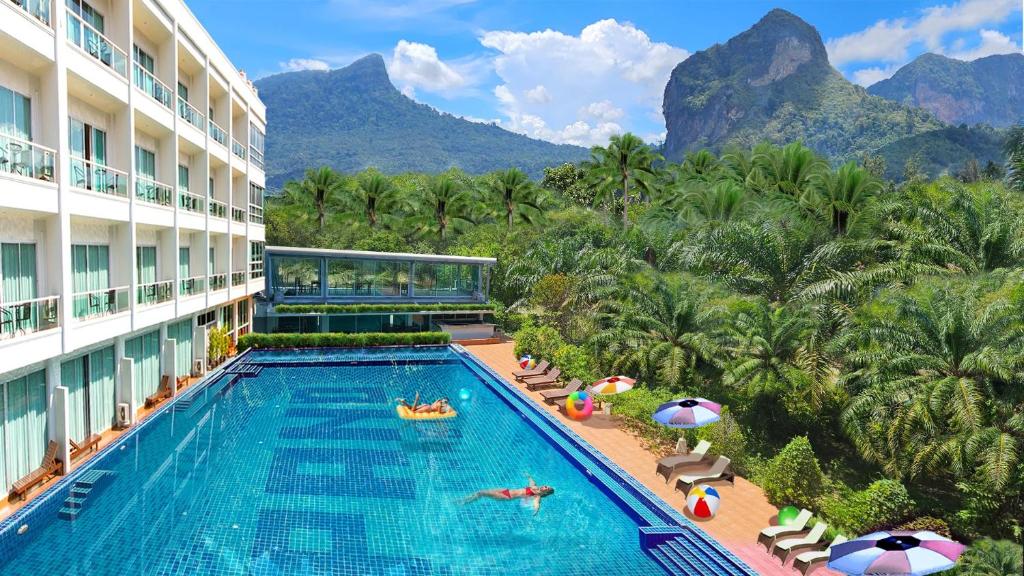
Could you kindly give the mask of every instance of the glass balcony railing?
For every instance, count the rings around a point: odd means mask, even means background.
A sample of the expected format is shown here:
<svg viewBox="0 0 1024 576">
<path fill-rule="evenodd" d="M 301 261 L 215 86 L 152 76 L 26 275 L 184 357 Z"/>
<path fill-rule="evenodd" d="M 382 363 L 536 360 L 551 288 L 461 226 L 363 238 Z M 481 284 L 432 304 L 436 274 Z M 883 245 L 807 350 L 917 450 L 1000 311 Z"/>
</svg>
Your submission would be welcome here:
<svg viewBox="0 0 1024 576">
<path fill-rule="evenodd" d="M 210 199 L 208 205 L 209 203 L 209 213 L 211 217 L 226 218 L 227 214 L 227 205 L 223 202 L 218 201 L 216 200 Z"/>
<path fill-rule="evenodd" d="M 238 157 L 244 160 L 246 159 L 246 147 L 244 146 L 236 140 L 232 139 L 232 152 Z"/>
<path fill-rule="evenodd" d="M 206 199 L 202 196 L 190 192 L 185 190 L 179 190 L 179 207 L 184 210 L 201 214 L 205 212 L 205 207 Z"/>
<path fill-rule="evenodd" d="M 157 182 L 148 178 L 137 176 L 135 180 L 135 193 L 137 199 L 146 202 L 166 206 L 172 206 L 172 190 L 171 186 Z"/>
<path fill-rule="evenodd" d="M 88 292 L 74 293 L 72 305 L 74 318 L 83 319 L 114 315 L 127 311 L 130 305 L 130 287 L 124 285 L 123 287 L 102 289 Z"/>
<path fill-rule="evenodd" d="M 236 271 L 231 273 L 231 286 L 239 286 L 245 284 L 246 278 L 246 271 Z"/>
<path fill-rule="evenodd" d="M 59 310 L 59 296 L 51 296 L 18 302 L 0 303 L 0 340 L 7 339 L 13 339 L 28 334 L 36 333 L 60 327 Z"/>
<path fill-rule="evenodd" d="M 184 296 L 190 296 L 205 293 L 206 277 L 204 276 L 197 276 L 180 280 L 180 288 L 179 293 Z"/>
<path fill-rule="evenodd" d="M 245 210 L 235 207 L 231 207 L 232 220 L 244 223 L 246 220 L 246 214 Z"/>
<path fill-rule="evenodd" d="M 12 0 L 13 4 L 19 7 L 31 16 L 35 18 L 47 26 L 51 28 L 50 0 Z"/>
<path fill-rule="evenodd" d="M 137 297 L 136 302 L 141 305 L 153 305 L 169 301 L 174 298 L 174 292 L 173 290 L 174 280 L 163 281 L 139 285 L 137 288 Z"/>
<path fill-rule="evenodd" d="M 216 274 L 209 276 L 210 291 L 214 291 L 223 290 L 227 288 L 227 274 L 224 273 L 220 274 Z"/>
<path fill-rule="evenodd" d="M 205 119 L 203 115 L 183 98 L 179 96 L 178 99 L 178 115 L 201 131 L 203 127 L 204 119 Z"/>
<path fill-rule="evenodd" d="M 67 37 L 68 41 L 113 70 L 121 76 L 127 78 L 127 65 L 128 61 L 127 54 L 102 34 L 68 9 L 67 13 Z"/>
<path fill-rule="evenodd" d="M 127 173 L 87 160 L 72 156 L 70 160 L 71 186 L 78 189 L 93 191 L 120 197 L 127 198 L 127 186 L 128 178 Z"/>
<path fill-rule="evenodd" d="M 211 119 L 208 122 L 208 128 L 210 137 L 215 141 L 226 147 L 227 145 L 227 133 Z"/>
<path fill-rule="evenodd" d="M 55 171 L 56 151 L 16 137 L 0 134 L 0 173 L 12 174 L 49 182 L 53 182 L 55 178 Z"/>
<path fill-rule="evenodd" d="M 158 79 L 151 73 L 136 62 L 133 68 L 133 82 L 139 89 L 156 100 L 168 109 L 172 109 L 173 93 L 168 86 Z"/>
</svg>

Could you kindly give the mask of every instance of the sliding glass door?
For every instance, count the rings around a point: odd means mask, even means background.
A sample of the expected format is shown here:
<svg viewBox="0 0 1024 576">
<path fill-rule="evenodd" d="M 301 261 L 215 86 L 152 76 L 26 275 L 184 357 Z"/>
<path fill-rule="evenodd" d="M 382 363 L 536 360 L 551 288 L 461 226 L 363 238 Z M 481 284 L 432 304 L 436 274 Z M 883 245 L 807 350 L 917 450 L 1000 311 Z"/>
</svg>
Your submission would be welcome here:
<svg viewBox="0 0 1024 576">
<path fill-rule="evenodd" d="M 41 464 L 48 440 L 47 420 L 46 373 L 44 369 L 23 377 L 0 384 L 0 484 L 6 493 L 14 483 L 34 470 Z"/>
<path fill-rule="evenodd" d="M 12 304 L 37 298 L 36 244 L 28 243 L 3 243 L 0 247 L 0 278 L 2 278 L 2 292 L 0 292 L 0 333 L 8 333 L 35 328 L 38 324 L 38 319 L 34 313 L 35 308 L 30 305 L 10 306 Z"/>
</svg>

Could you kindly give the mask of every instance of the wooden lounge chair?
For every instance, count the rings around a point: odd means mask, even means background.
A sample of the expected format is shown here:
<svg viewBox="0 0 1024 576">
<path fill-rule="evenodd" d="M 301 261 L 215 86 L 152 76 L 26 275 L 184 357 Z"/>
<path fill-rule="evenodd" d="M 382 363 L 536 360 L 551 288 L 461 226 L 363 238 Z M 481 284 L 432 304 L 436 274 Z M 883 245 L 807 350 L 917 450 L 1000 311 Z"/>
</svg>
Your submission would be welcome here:
<svg viewBox="0 0 1024 576">
<path fill-rule="evenodd" d="M 179 391 L 188 384 L 189 377 L 187 376 L 176 377 L 176 386 Z"/>
<path fill-rule="evenodd" d="M 792 524 L 788 526 L 784 526 L 780 525 L 767 527 L 760 532 L 757 542 L 762 545 L 770 552 L 775 543 L 780 536 L 793 536 L 805 532 L 806 526 L 813 515 L 808 509 L 802 509 Z"/>
<path fill-rule="evenodd" d="M 685 454 L 676 454 L 660 459 L 657 464 L 656 474 L 663 475 L 667 484 L 672 475 L 685 466 L 697 464 L 703 461 L 707 453 L 711 446 L 711 443 L 705 440 L 701 440 L 693 450 Z"/>
<path fill-rule="evenodd" d="M 546 360 L 542 360 L 535 368 L 527 370 L 522 370 L 513 372 L 513 375 L 517 381 L 523 378 L 545 375 L 550 365 L 550 363 Z"/>
<path fill-rule="evenodd" d="M 783 565 L 786 563 L 792 553 L 803 551 L 817 547 L 827 528 L 827 523 L 819 521 L 813 526 L 808 534 L 802 537 L 796 538 L 790 538 L 777 541 L 772 551 L 773 555 L 779 558 Z"/>
<path fill-rule="evenodd" d="M 30 490 L 37 485 L 44 482 L 50 477 L 55 475 L 59 472 L 61 465 L 60 460 L 56 458 L 59 445 L 57 442 L 51 440 L 48 445 L 40 467 L 14 483 L 11 490 L 11 496 L 23 499 Z"/>
<path fill-rule="evenodd" d="M 543 388 L 550 388 L 558 385 L 558 379 L 561 374 L 561 369 L 556 367 L 546 374 L 541 376 L 523 379 L 522 382 L 526 385 L 528 390 L 532 391 L 536 391 Z"/>
<path fill-rule="evenodd" d="M 566 398 L 571 394 L 579 390 L 583 385 L 582 381 L 578 379 L 573 379 L 566 387 L 556 390 L 549 390 L 541 392 L 541 395 L 546 403 L 550 404 L 554 404 L 556 400 Z"/>
<path fill-rule="evenodd" d="M 827 548 L 823 550 L 809 551 L 801 553 L 794 559 L 793 568 L 797 570 L 805 576 L 812 571 L 829 560 L 831 547 L 844 543 L 848 540 L 844 535 L 838 535 Z"/>
<path fill-rule="evenodd" d="M 693 485 L 715 481 L 727 481 L 733 484 L 735 476 L 730 467 L 731 460 L 724 456 L 719 456 L 707 471 L 700 471 L 693 474 L 686 474 L 680 475 L 676 482 L 675 489 L 687 493 Z"/>
<path fill-rule="evenodd" d="M 145 405 L 146 408 L 151 408 L 172 395 L 172 391 L 170 387 L 170 376 L 164 374 L 161 378 L 160 384 L 157 391 L 152 395 L 146 398 Z"/>
<path fill-rule="evenodd" d="M 81 443 L 76 442 L 74 439 L 69 439 L 71 450 L 71 457 L 72 463 L 89 452 L 97 449 L 101 438 L 100 434 L 93 434 Z"/>
</svg>

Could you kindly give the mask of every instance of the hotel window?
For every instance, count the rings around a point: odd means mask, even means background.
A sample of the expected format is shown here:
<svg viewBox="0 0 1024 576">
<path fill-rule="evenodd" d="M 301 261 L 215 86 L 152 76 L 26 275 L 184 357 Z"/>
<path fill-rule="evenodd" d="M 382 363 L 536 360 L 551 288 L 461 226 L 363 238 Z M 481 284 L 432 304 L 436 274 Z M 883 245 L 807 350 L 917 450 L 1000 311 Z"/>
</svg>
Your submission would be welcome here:
<svg viewBox="0 0 1024 576">
<path fill-rule="evenodd" d="M 111 186 L 116 186 L 116 176 L 105 169 L 107 160 L 107 147 L 106 132 L 75 118 L 69 118 L 70 125 L 69 132 L 70 163 L 72 180 L 72 186 L 79 188 L 104 192 L 109 192 Z"/>
<path fill-rule="evenodd" d="M 226 328 L 230 331 L 234 329 L 234 306 L 229 304 L 220 308 L 219 321 L 221 327 Z"/>
<path fill-rule="evenodd" d="M 254 123 L 250 123 L 250 158 L 252 162 L 262 170 L 264 167 L 264 157 L 265 135 Z"/>
<path fill-rule="evenodd" d="M 249 221 L 254 223 L 263 224 L 263 211 L 264 195 L 265 189 L 257 185 L 250 183 L 249 212 Z"/>
<path fill-rule="evenodd" d="M 124 351 L 124 357 L 133 359 L 134 386 L 136 402 L 141 403 L 143 399 L 155 393 L 159 387 L 160 373 L 160 335 L 159 330 L 154 330 L 149 333 L 125 340 Z"/>
<path fill-rule="evenodd" d="M 46 375 L 45 370 L 41 370 L 0 384 L 0 483 L 6 492 L 18 480 L 27 475 L 38 466 L 43 457 L 48 440 L 46 406 L 47 408 Z"/>
<path fill-rule="evenodd" d="M 250 242 L 250 277 L 254 279 L 257 278 L 262 278 L 264 275 L 264 242 Z"/>
<path fill-rule="evenodd" d="M 115 371 L 114 346 L 109 347 L 61 363 L 61 385 L 67 388 L 68 400 L 68 432 L 71 439 L 81 442 L 92 434 L 98 434 L 112 427 L 114 423 L 116 398 L 115 391 Z"/>
<path fill-rule="evenodd" d="M 101 34 L 105 34 L 104 17 L 89 4 L 81 0 L 66 0 L 66 4 L 69 11 L 83 20 Z M 71 25 L 68 29 L 78 27 Z"/>
<path fill-rule="evenodd" d="M 36 245 L 29 243 L 3 243 L 0 247 L 0 280 L 2 280 L 2 292 L 0 292 L 0 334 L 9 334 L 35 327 L 38 322 L 37 313 L 31 305 L 10 306 L 16 303 L 34 300 L 37 296 Z"/>
<path fill-rule="evenodd" d="M 189 177 L 190 173 L 189 167 L 184 165 L 178 165 L 178 185 L 179 189 L 187 192 L 190 191 Z"/>
<path fill-rule="evenodd" d="M 4 154 L 1 158 L 8 158 L 8 140 L 1 137 L 4 135 L 28 141 L 32 140 L 31 121 L 31 99 L 13 90 L 0 86 L 0 143 L 3 147 L 0 154 Z"/>
<path fill-rule="evenodd" d="M 73 313 L 75 317 L 84 317 L 112 311 L 115 306 L 114 297 L 114 291 L 108 291 L 110 283 L 109 264 L 109 245 L 72 245 L 72 270 L 73 300 Z"/>
</svg>

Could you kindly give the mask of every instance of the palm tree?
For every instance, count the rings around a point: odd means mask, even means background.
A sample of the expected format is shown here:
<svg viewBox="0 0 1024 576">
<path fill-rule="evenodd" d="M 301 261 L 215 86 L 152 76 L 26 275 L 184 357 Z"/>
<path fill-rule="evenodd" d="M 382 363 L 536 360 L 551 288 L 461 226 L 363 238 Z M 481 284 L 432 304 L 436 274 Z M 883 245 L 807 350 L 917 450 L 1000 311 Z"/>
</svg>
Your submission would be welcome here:
<svg viewBox="0 0 1024 576">
<path fill-rule="evenodd" d="M 752 158 L 752 163 L 768 181 L 771 187 L 778 193 L 798 198 L 811 188 L 819 174 L 827 169 L 827 162 L 799 142 L 795 142 L 780 149 L 773 146 L 760 146 L 756 148 Z"/>
<path fill-rule="evenodd" d="M 1018 125 L 1011 128 L 1008 132 L 1004 148 L 1007 157 L 1006 172 L 1006 180 L 1007 186 L 1019 192 L 1024 193 L 1024 125 Z"/>
<path fill-rule="evenodd" d="M 973 286 L 963 288 L 944 282 L 935 285 L 923 284 L 910 294 L 902 293 L 878 301 L 873 316 L 861 319 L 837 342 L 848 351 L 845 362 L 854 370 L 844 376 L 845 384 L 856 392 L 843 415 L 843 427 L 865 459 L 878 463 L 896 477 L 912 477 L 924 472 L 952 475 L 954 479 L 972 479 L 1000 491 L 1017 471 L 1024 428 L 1009 399 L 1021 379 L 1024 360 L 1021 329 L 1014 304 L 999 295 L 985 294 Z"/>
<path fill-rule="evenodd" d="M 344 181 L 342 176 L 329 167 L 324 166 L 317 169 L 307 169 L 304 179 L 300 181 L 290 181 L 286 183 L 283 189 L 286 196 L 296 203 L 312 202 L 318 215 L 318 229 L 322 231 L 324 227 L 327 207 L 344 188 Z"/>
<path fill-rule="evenodd" d="M 845 164 L 835 171 L 828 171 L 818 174 L 814 181 L 815 186 L 806 191 L 800 202 L 804 206 L 828 219 L 834 235 L 841 236 L 847 233 L 851 218 L 856 217 L 873 196 L 879 193 L 882 189 L 881 183 L 872 177 L 868 172 L 852 161 Z"/>
<path fill-rule="evenodd" d="M 970 546 L 961 557 L 956 568 L 949 574 L 953 576 L 997 576 L 1018 575 L 1024 573 L 1024 559 L 1021 552 L 1021 546 L 1013 541 L 1003 540 L 979 539 Z"/>
<path fill-rule="evenodd" d="M 730 354 L 733 359 L 727 364 L 723 379 L 724 385 L 745 389 L 750 396 L 767 395 L 810 389 L 814 379 L 816 358 L 809 351 L 806 345 L 815 326 L 806 311 L 794 312 L 783 306 L 776 306 L 760 301 L 748 309 L 740 311 L 733 320 L 730 327 L 733 343 L 730 347 Z"/>
<path fill-rule="evenodd" d="M 474 213 L 476 206 L 476 199 L 473 195 L 473 191 L 448 175 L 440 175 L 430 180 L 424 192 L 424 203 L 422 207 L 424 218 L 430 222 L 429 227 L 437 231 L 438 237 L 441 241 L 445 240 L 447 231 L 451 228 L 457 228 L 473 223 Z"/>
<path fill-rule="evenodd" d="M 651 192 L 655 175 L 651 165 L 662 157 L 654 152 L 640 138 L 630 133 L 611 136 L 608 147 L 594 146 L 591 150 L 591 161 L 586 164 L 591 181 L 598 191 L 597 201 L 606 201 L 613 207 L 616 193 L 621 191 L 623 202 L 623 226 L 628 228 L 628 211 L 631 187 L 635 186 L 644 191 Z"/>
<path fill-rule="evenodd" d="M 376 171 L 368 171 L 358 178 L 355 188 L 353 198 L 354 202 L 358 204 L 360 215 L 365 217 L 370 227 L 374 229 L 381 220 L 386 220 L 400 208 L 401 200 L 399 192 L 390 178 Z"/>
<path fill-rule="evenodd" d="M 488 191 L 499 200 L 504 210 L 508 229 L 512 229 L 514 221 L 517 217 L 528 224 L 532 223 L 535 217 L 541 213 L 543 198 L 539 190 L 523 171 L 515 168 L 511 168 L 500 172 L 488 182 Z"/>
</svg>

